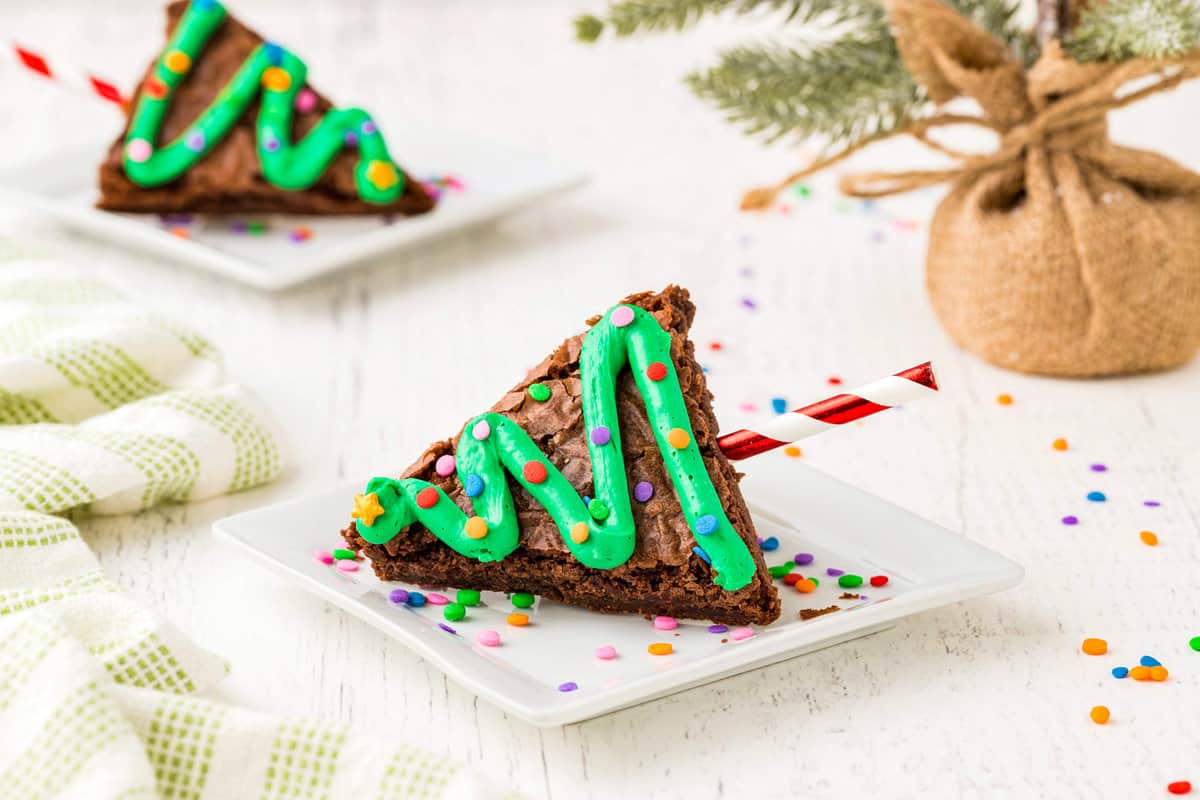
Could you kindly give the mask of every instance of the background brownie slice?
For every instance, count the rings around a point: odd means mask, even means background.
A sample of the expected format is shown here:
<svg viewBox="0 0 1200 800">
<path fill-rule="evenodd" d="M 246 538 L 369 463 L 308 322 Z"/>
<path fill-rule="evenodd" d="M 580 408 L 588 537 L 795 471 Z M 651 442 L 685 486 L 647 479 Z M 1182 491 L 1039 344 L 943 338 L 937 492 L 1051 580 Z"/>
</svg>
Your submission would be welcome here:
<svg viewBox="0 0 1200 800">
<path fill-rule="evenodd" d="M 550 516 L 515 480 L 507 478 L 520 523 L 520 546 L 502 560 L 485 564 L 458 554 L 416 522 L 382 546 L 362 541 L 352 523 L 341 532 L 351 547 L 365 551 L 381 579 L 462 588 L 529 592 L 598 611 L 669 615 L 731 624 L 768 623 L 779 617 L 780 604 L 760 552 L 752 521 L 738 488 L 740 476 L 716 446 L 718 428 L 705 380 L 687 333 L 696 311 L 685 289 L 671 285 L 662 292 L 633 294 L 621 302 L 648 310 L 671 336 L 671 353 L 696 440 L 727 517 L 754 557 L 757 568 L 753 581 L 738 591 L 728 591 L 713 583 L 711 568 L 691 551 L 696 542 L 682 512 L 650 426 L 642 399 L 627 368 L 616 382 L 623 454 L 630 487 L 643 480 L 654 485 L 654 494 L 648 502 L 631 502 L 638 532 L 635 552 L 626 564 L 610 570 L 588 568 L 571 556 Z M 553 463 L 582 495 L 594 494 L 581 402 L 579 360 L 584 333 L 568 339 L 490 409 L 519 423 Z M 440 455 L 454 453 L 458 437 L 433 444 L 401 477 L 417 477 L 439 486 L 464 512 L 473 513 L 457 476 L 440 477 L 433 466 Z M 550 399 L 538 403 L 526 390 L 538 381 L 551 389 Z"/>
<path fill-rule="evenodd" d="M 260 102 L 256 99 L 219 143 L 176 181 L 160 186 L 144 188 L 130 181 L 123 168 L 124 139 L 146 79 L 154 73 L 153 61 L 130 105 L 126 128 L 113 144 L 99 171 L 100 209 L 137 212 L 280 213 L 332 215 L 391 213 L 410 215 L 431 211 L 435 203 L 421 185 L 406 173 L 404 192 L 394 201 L 383 205 L 360 200 L 353 175 L 359 152 L 352 148 L 341 150 L 315 185 L 305 190 L 285 190 L 268 183 L 262 174 L 256 146 L 256 123 Z M 201 53 L 174 94 L 164 120 L 158 144 L 174 141 L 212 102 L 253 51 L 264 40 L 229 14 Z M 309 85 L 318 99 L 312 111 L 294 113 L 293 142 L 309 132 L 333 106 Z M 189 4 L 184 0 L 168 5 L 167 38 L 171 35 Z"/>
</svg>

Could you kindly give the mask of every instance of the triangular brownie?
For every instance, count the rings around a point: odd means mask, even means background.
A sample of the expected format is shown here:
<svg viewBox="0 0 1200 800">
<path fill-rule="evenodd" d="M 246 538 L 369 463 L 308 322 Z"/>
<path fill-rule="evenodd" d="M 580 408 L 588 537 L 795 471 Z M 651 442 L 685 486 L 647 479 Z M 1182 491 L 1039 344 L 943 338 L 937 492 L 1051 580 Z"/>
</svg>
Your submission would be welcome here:
<svg viewBox="0 0 1200 800">
<path fill-rule="evenodd" d="M 759 549 L 752 520 L 738 488 L 740 476 L 716 445 L 717 425 L 705 379 L 687 336 L 695 311 L 686 290 L 671 285 L 660 293 L 632 294 L 604 315 L 590 320 L 591 330 L 566 340 L 485 414 L 472 418 L 455 438 L 433 444 L 399 479 L 375 478 L 355 501 L 355 520 L 342 533 L 350 546 L 367 554 L 379 578 L 427 585 L 536 594 L 598 611 L 665 615 L 734 624 L 768 623 L 778 618 L 781 607 Z"/>
<path fill-rule="evenodd" d="M 307 71 L 302 61 L 284 48 L 268 43 L 231 16 L 214 0 L 186 0 L 168 5 L 167 44 L 147 72 L 130 105 L 125 131 L 113 144 L 99 171 L 100 209 L 140 212 L 283 213 L 331 215 L 385 213 L 412 215 L 432 210 L 435 200 L 393 161 L 375 122 L 359 109 L 338 109 L 306 83 Z"/>
</svg>

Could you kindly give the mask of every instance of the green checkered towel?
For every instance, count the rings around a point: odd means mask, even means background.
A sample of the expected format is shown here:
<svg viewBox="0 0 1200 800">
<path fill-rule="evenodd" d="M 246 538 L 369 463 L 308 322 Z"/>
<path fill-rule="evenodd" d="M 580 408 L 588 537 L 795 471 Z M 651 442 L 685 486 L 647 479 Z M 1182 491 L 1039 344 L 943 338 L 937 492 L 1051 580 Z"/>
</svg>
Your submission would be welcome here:
<svg viewBox="0 0 1200 800">
<path fill-rule="evenodd" d="M 474 775 L 416 747 L 356 737 L 340 725 L 279 719 L 193 697 L 223 677 L 229 667 L 128 597 L 105 574 L 73 524 L 57 514 L 116 514 L 136 511 L 161 502 L 184 502 L 244 489 L 273 479 L 281 469 L 278 433 L 254 398 L 238 386 L 223 385 L 221 358 L 203 337 L 154 313 L 147 313 L 92 277 L 67 272 L 60 264 L 5 257 L 0 241 L 0 799 L 81 798 L 355 798 L 494 797 Z"/>
</svg>

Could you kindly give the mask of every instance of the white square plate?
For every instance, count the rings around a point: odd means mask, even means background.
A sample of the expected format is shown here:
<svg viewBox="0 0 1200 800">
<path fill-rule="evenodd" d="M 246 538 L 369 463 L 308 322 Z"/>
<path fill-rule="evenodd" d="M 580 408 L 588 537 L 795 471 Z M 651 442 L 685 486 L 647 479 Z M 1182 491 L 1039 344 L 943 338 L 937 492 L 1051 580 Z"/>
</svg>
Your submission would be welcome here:
<svg viewBox="0 0 1200 800">
<path fill-rule="evenodd" d="M 675 631 L 660 631 L 640 616 L 599 614 L 540 599 L 528 612 L 531 624 L 520 629 L 505 624 L 513 607 L 503 594 L 484 592 L 482 606 L 468 609 L 467 619 L 447 624 L 456 632 L 444 631 L 441 606 L 397 606 L 387 600 L 390 589 L 415 587 L 379 582 L 365 562 L 355 574 L 344 574 L 313 559 L 312 550 L 337 548 L 354 495 L 365 481 L 218 520 L 213 529 L 269 567 L 406 644 L 466 688 L 534 725 L 551 726 L 580 721 L 885 629 L 904 616 L 1018 585 L 1024 570 L 1009 559 L 802 464 L 769 461 L 752 467 L 742 485 L 761 537 L 778 537 L 780 548 L 765 554 L 768 566 L 790 561 L 797 551 L 815 554 L 814 564 L 797 570 L 820 579 L 818 590 L 805 596 L 777 580 L 784 611 L 779 620 L 738 642 L 730 632 L 711 633 L 706 622 L 681 622 Z M 887 575 L 887 587 L 853 589 L 867 598 L 844 601 L 837 578 L 825 574 L 830 567 L 862 576 Z M 475 639 L 484 628 L 501 632 L 500 647 L 482 647 Z M 838 605 L 842 610 L 802 622 L 798 611 Z M 669 642 L 675 649 L 670 656 L 651 656 L 646 649 L 653 642 Z M 601 645 L 613 645 L 620 655 L 609 662 L 594 657 L 594 649 Z M 567 681 L 579 686 L 572 692 L 558 690 Z"/>
<path fill-rule="evenodd" d="M 444 190 L 434 211 L 410 218 L 377 216 L 339 217 L 275 215 L 194 215 L 186 225 L 166 221 L 157 214 L 130 214 L 96 210 L 96 173 L 108 144 L 61 155 L 0 174 L 0 199 L 39 209 L 71 227 L 266 290 L 278 290 L 386 253 L 496 218 L 555 194 L 584 184 L 585 173 L 493 142 L 470 139 L 442 130 L 405 126 L 391 144 L 398 162 L 417 180 L 451 175 L 462 183 L 463 191 Z M 250 221 L 267 224 L 262 235 L 235 231 L 236 224 Z M 294 242 L 290 234 L 302 225 L 312 232 L 310 239 Z M 187 230 L 188 239 L 171 233 L 173 226 Z"/>
</svg>

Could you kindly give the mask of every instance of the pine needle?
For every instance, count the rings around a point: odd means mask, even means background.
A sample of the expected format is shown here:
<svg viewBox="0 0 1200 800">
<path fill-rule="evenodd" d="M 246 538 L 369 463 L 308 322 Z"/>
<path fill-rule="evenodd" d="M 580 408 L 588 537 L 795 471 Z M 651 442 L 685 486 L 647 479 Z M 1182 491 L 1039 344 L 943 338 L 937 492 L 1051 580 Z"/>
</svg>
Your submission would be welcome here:
<svg viewBox="0 0 1200 800">
<path fill-rule="evenodd" d="M 575 19 L 576 35 L 581 41 L 593 42 L 609 27 L 619 38 L 642 32 L 680 31 L 694 24 L 704 16 L 728 12 L 743 15 L 758 11 L 786 12 L 786 21 L 808 22 L 818 17 L 826 17 L 832 25 L 858 19 L 878 19 L 882 17 L 882 6 L 872 0 L 621 0 L 610 5 L 604 18 L 593 15 L 583 15 Z"/>
<path fill-rule="evenodd" d="M 1118 61 L 1136 58 L 1163 58 L 1181 55 L 1200 46 L 1200 7 L 1192 0 L 1110 0 L 1104 3 L 1087 7 L 1066 44 L 1069 54 L 1079 61 Z"/>
</svg>

